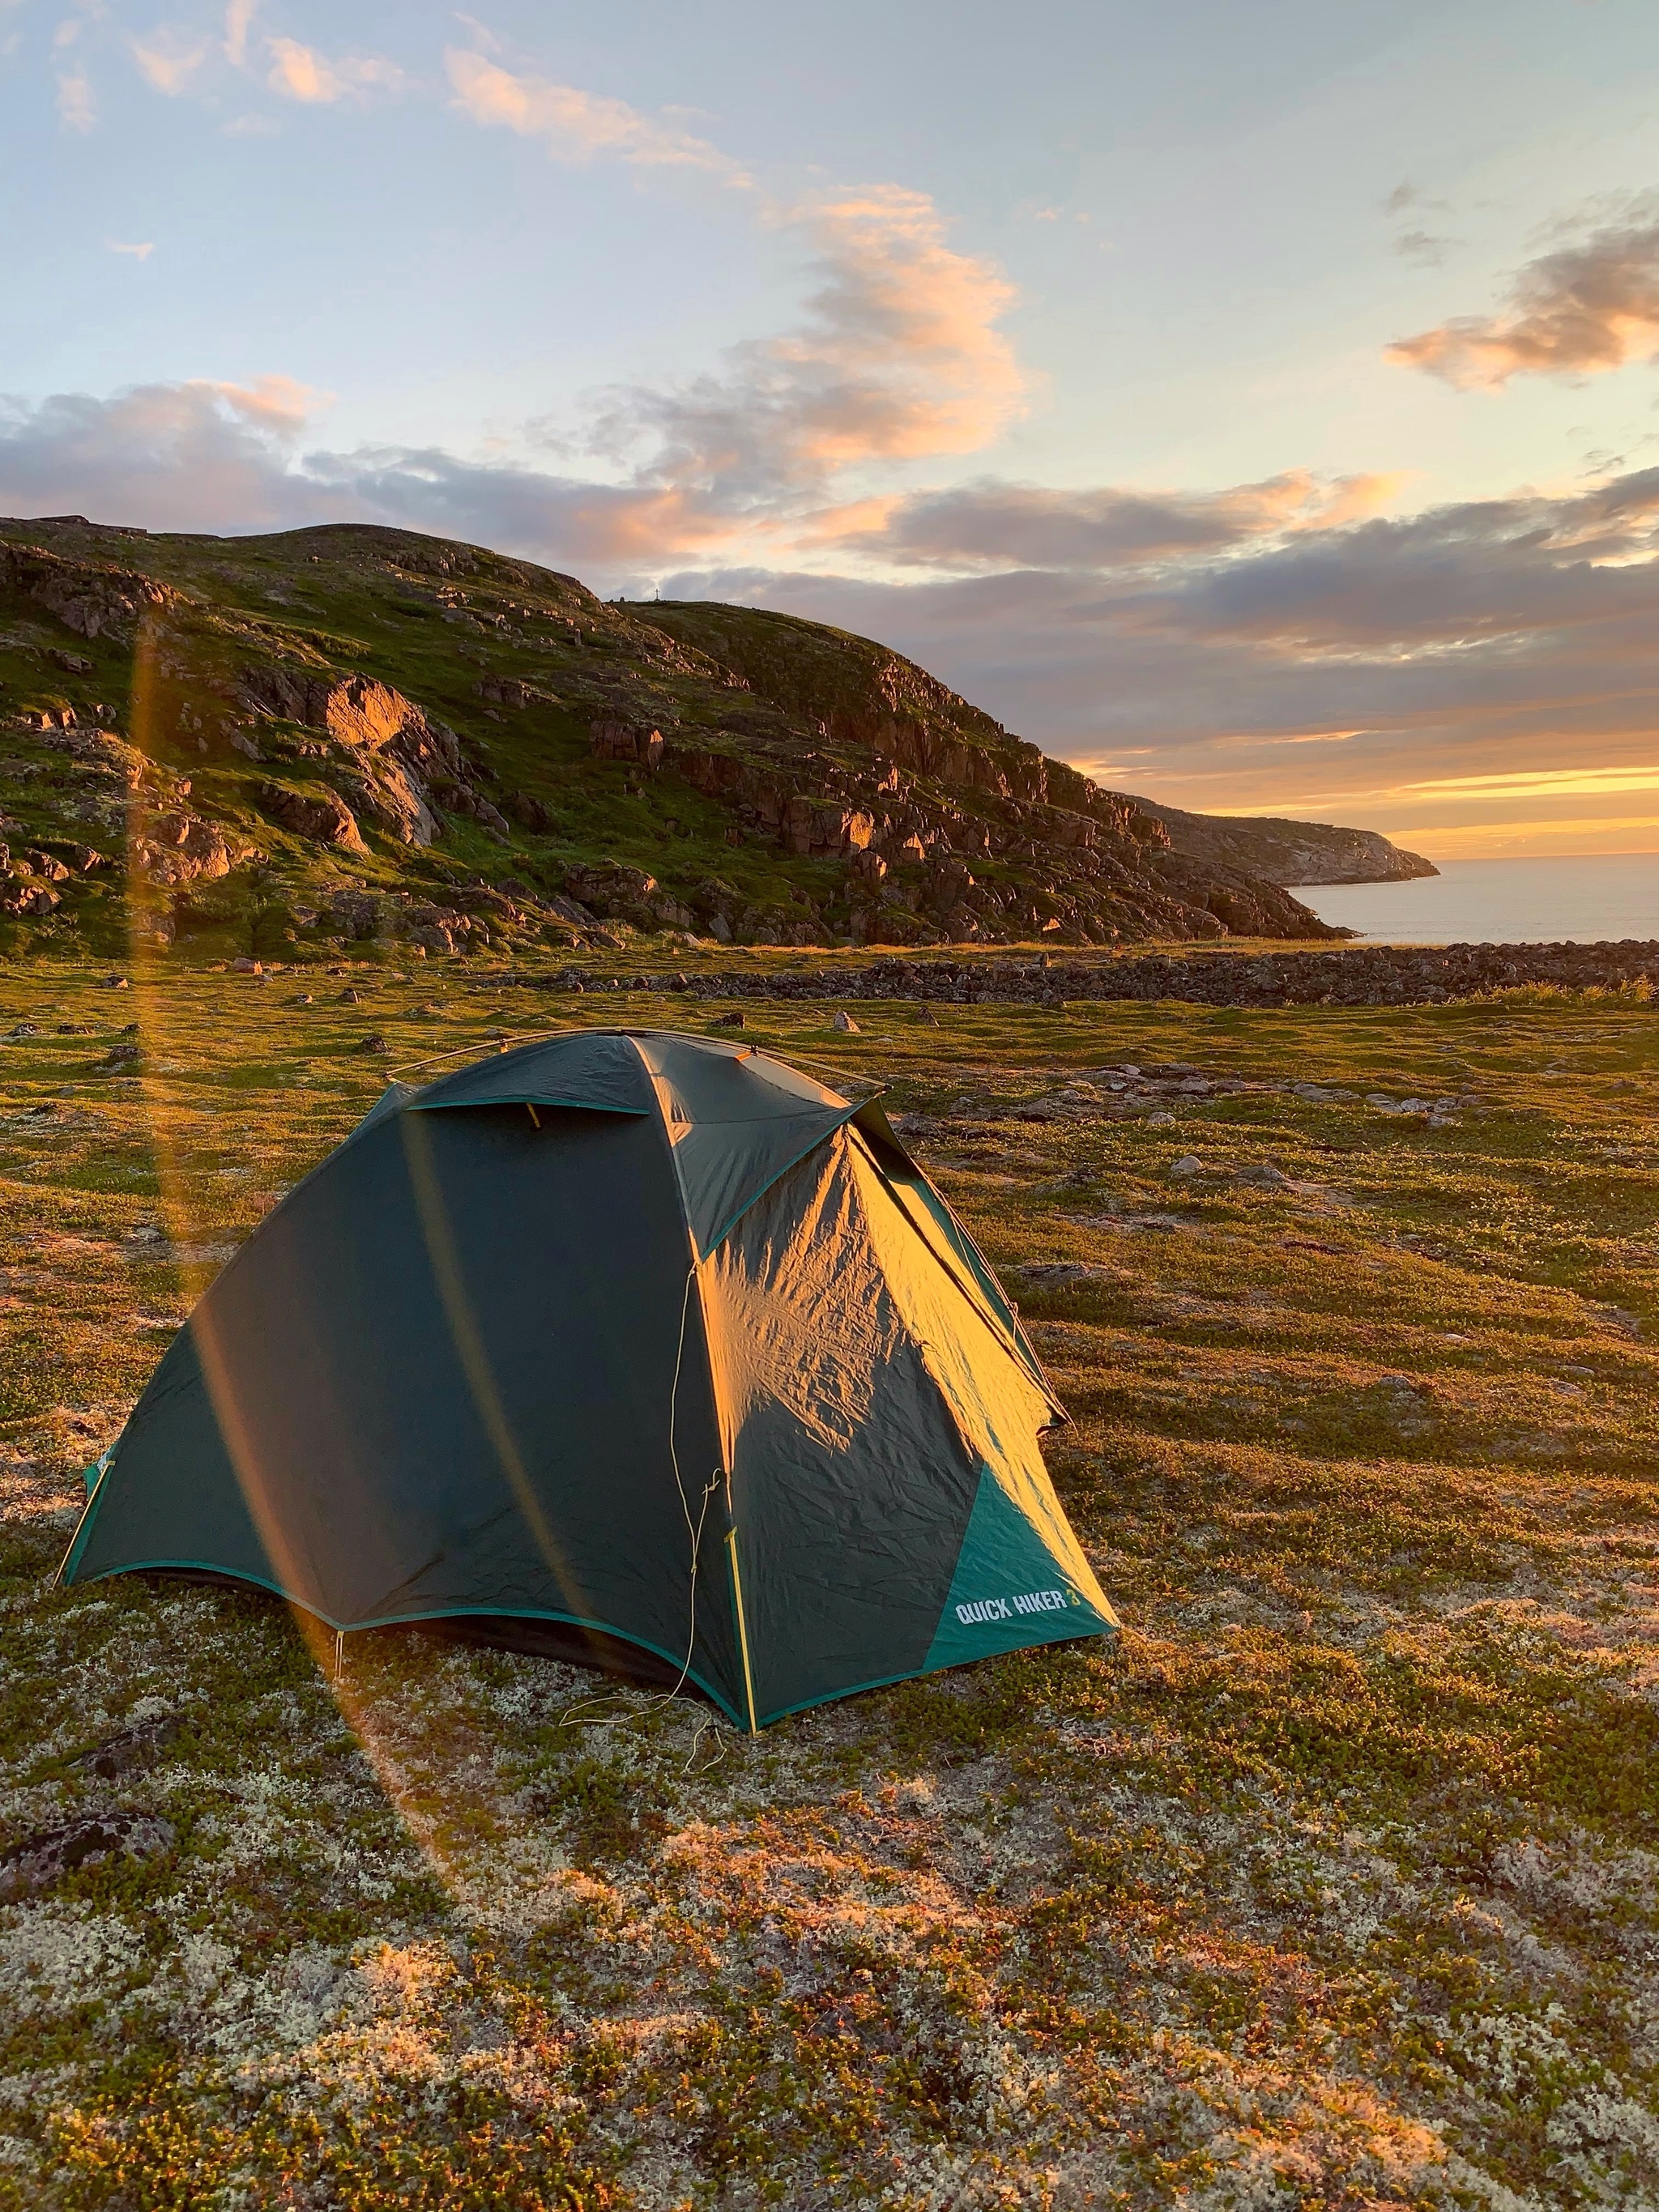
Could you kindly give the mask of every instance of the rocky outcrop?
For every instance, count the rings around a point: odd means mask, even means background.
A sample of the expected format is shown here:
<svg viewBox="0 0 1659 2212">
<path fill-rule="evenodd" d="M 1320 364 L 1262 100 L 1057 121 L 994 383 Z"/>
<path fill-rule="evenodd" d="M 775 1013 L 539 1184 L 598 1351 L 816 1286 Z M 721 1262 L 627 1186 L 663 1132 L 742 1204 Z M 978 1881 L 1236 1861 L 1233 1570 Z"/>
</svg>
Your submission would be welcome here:
<svg viewBox="0 0 1659 2212">
<path fill-rule="evenodd" d="M 143 611 L 165 609 L 177 596 L 153 578 L 116 566 L 69 558 L 40 547 L 0 542 L 0 592 L 10 593 L 52 616 L 71 631 L 91 640 L 103 635 L 129 639 Z"/>
<path fill-rule="evenodd" d="M 612 860 L 573 867 L 566 872 L 563 889 L 568 896 L 594 915 L 627 921 L 638 927 L 694 928 L 696 918 L 690 908 L 662 890 L 652 874 Z"/>
<path fill-rule="evenodd" d="M 1139 799 L 1127 801 L 1166 828 L 1172 849 L 1206 869 L 1224 869 L 1281 887 L 1408 880 L 1439 873 L 1431 861 L 1398 847 L 1377 832 L 1273 817 L 1241 817 L 1194 814 Z"/>
<path fill-rule="evenodd" d="M 870 641 L 762 611 L 694 603 L 651 603 L 648 617 L 739 673 L 757 704 L 725 712 L 720 729 L 671 733 L 661 765 L 733 810 L 744 830 L 804 860 L 840 859 L 847 871 L 844 893 L 825 912 L 826 933 L 863 943 L 992 942 L 1036 936 L 1069 945 L 1105 945 L 1153 936 L 1188 939 L 1244 934 L 1316 939 L 1344 936 L 1281 888 L 1232 863 L 1203 864 L 1178 850 L 1156 814 L 1014 737 L 913 664 Z M 817 742 L 802 742 L 798 722 L 811 700 Z"/>
<path fill-rule="evenodd" d="M 61 904 L 61 893 L 48 881 L 42 880 L 19 868 L 9 867 L 0 877 L 0 914 L 14 919 L 25 918 L 43 919 L 52 914 Z"/>
<path fill-rule="evenodd" d="M 364 676 L 333 677 L 281 665 L 244 671 L 240 687 L 240 703 L 258 714 L 326 733 L 332 743 L 334 768 L 351 779 L 356 813 L 386 829 L 404 844 L 428 846 L 438 832 L 433 802 L 447 799 L 457 811 L 475 811 L 478 804 L 458 735 L 394 688 Z"/>
<path fill-rule="evenodd" d="M 258 799 L 266 814 L 295 834 L 361 855 L 368 852 L 354 815 L 337 793 L 324 787 L 303 791 L 265 782 L 258 787 Z"/>
<path fill-rule="evenodd" d="M 222 878 L 253 855 L 253 848 L 223 826 L 180 806 L 137 817 L 128 848 L 131 867 L 150 884 L 169 889 Z"/>
<path fill-rule="evenodd" d="M 665 744 L 659 731 L 638 727 L 609 718 L 594 720 L 590 732 L 590 749 L 596 758 L 627 761 L 653 768 L 660 764 Z"/>
</svg>

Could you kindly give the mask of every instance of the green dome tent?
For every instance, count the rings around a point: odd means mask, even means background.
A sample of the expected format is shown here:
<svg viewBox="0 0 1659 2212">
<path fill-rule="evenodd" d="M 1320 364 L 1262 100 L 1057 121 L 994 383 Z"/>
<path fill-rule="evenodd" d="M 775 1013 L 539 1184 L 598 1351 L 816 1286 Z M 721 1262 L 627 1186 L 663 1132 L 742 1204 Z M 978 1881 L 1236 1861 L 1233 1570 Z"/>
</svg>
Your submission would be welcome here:
<svg viewBox="0 0 1659 2212">
<path fill-rule="evenodd" d="M 688 1678 L 749 1729 L 817 1702 L 1001 1651 L 1110 1631 L 1116 1623 L 1050 1486 L 1036 1438 L 1060 1413 L 1012 1307 L 982 1257 L 873 1106 L 860 1107 L 756 1049 L 663 1032 L 568 1031 L 416 1088 L 394 1085 L 353 1133 L 269 1216 L 204 1295 L 102 1462 L 63 1571 L 70 1583 L 148 1568 L 202 1571 L 270 1589 L 339 1632 L 428 1621 L 670 1684 Z"/>
</svg>

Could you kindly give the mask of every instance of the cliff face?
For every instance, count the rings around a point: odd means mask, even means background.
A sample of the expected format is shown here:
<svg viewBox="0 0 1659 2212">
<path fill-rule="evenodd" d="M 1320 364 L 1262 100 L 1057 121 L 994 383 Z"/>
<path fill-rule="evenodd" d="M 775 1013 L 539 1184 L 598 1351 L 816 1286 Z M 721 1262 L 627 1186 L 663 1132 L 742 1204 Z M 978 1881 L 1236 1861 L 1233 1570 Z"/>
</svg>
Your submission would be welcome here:
<svg viewBox="0 0 1659 2212">
<path fill-rule="evenodd" d="M 1140 801 L 1108 793 L 1010 733 L 913 664 L 868 641 L 786 617 L 710 604 L 606 605 L 574 579 L 471 547 L 397 531 L 342 526 L 262 538 L 152 537 L 66 519 L 0 526 L 0 945 L 83 941 L 114 951 L 129 933 L 266 955 L 355 939 L 401 939 L 441 951 L 495 944 L 568 944 L 671 929 L 736 942 L 921 944 L 1030 941 L 1067 945 L 1246 935 L 1316 939 L 1340 935 L 1231 848 L 1200 851 Z"/>
<path fill-rule="evenodd" d="M 1194 814 L 1141 799 L 1132 802 L 1164 824 L 1175 849 L 1202 866 L 1231 866 L 1283 887 L 1408 880 L 1439 873 L 1427 859 L 1400 848 L 1376 832 L 1272 817 L 1243 817 Z"/>
</svg>

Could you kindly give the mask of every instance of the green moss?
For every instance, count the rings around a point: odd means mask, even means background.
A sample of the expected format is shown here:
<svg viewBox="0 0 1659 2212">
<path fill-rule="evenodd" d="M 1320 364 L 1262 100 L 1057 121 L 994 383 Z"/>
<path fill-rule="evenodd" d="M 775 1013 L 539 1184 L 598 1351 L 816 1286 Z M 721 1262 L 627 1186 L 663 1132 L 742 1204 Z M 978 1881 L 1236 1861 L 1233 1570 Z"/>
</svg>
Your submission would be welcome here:
<svg viewBox="0 0 1659 2212">
<path fill-rule="evenodd" d="M 386 1632 L 333 1659 L 260 1596 L 136 1580 L 52 1591 L 78 1480 L 222 1256 L 368 1106 L 388 1067 L 559 1024 L 712 1023 L 704 1002 L 524 990 L 485 961 L 354 967 L 362 1006 L 293 972 L 264 983 L 158 959 L 109 994 L 89 969 L 48 958 L 0 969 L 0 1030 L 36 1023 L 0 1060 L 0 1844 L 110 1797 L 161 1811 L 179 1835 L 163 1862 L 84 1870 L 47 1901 L 0 1907 L 6 2208 L 313 2204 L 927 2207 L 941 2201 L 1364 2204 L 1641 2204 L 1656 2191 L 1646 1960 L 1659 1935 L 1659 1717 L 1651 1682 L 1656 1353 L 1632 1321 L 1650 1297 L 1659 1041 L 1641 1004 L 1504 1004 L 1401 1012 L 1084 1008 L 860 1007 L 860 1034 L 829 1034 L 823 1006 L 752 1001 L 744 1038 L 886 1085 L 890 1108 L 927 1115 L 921 1153 L 1006 1275 L 1073 1418 L 1048 1441 L 1058 1488 L 1127 1626 L 1117 1644 L 1060 1647 L 878 1692 L 742 1740 L 706 1715 L 543 1662 Z M 1448 1047 L 1484 1105 L 1442 1133 L 1267 1092 L 1177 1104 L 1174 1130 L 1103 1112 L 1072 1124 L 1003 1118 L 1073 1071 L 1128 1058 L 1438 1091 Z M 186 1723 L 163 1761 L 111 1787 L 71 1765 L 152 1698 Z M 1182 1152 L 1226 1170 L 1268 1157 L 1332 1197 L 1168 1177 Z M 137 1082 L 91 1075 L 106 1036 L 137 1018 L 147 1056 Z M 1036 1289 L 1018 1269 L 1068 1257 L 1108 1272 L 1073 1289 Z M 51 1965 L 41 1929 L 71 1931 L 84 1982 Z M 372 1027 L 391 1047 L 379 1065 L 349 1049 Z M 1136 1231 L 1107 1201 L 1182 1224 Z"/>
</svg>

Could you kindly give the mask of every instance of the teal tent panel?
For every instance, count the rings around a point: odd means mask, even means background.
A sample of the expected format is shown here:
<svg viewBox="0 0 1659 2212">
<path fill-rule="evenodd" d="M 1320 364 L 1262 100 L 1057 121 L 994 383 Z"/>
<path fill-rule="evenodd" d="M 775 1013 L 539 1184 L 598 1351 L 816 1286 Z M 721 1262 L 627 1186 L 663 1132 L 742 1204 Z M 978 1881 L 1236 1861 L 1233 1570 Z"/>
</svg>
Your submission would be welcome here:
<svg viewBox="0 0 1659 2212">
<path fill-rule="evenodd" d="M 369 1110 L 343 1141 L 348 1143 L 362 1135 L 392 1115 L 400 1111 L 417 1100 L 421 1094 L 421 1086 L 399 1081 L 391 1082 Z"/>
<path fill-rule="evenodd" d="M 1017 1501 L 988 1466 L 981 1472 L 978 1491 L 948 1595 L 925 1664 L 928 1671 L 1030 1646 L 1111 1632 L 1118 1623 L 1079 1588 L 1071 1570 L 1059 1561 Z"/>
<path fill-rule="evenodd" d="M 520 1107 L 467 1112 L 392 1115 L 337 1152 L 271 1216 L 215 1281 L 144 1393 L 90 1504 L 64 1577 L 76 1583 L 153 1564 L 199 1566 L 271 1586 L 337 1626 L 471 1613 L 550 1617 L 599 1626 L 678 1662 L 690 1622 L 690 1540 L 674 1466 L 678 1455 L 690 1510 L 721 1453 L 702 1334 L 685 1328 L 687 1255 L 669 1151 L 656 1116 L 547 1109 L 538 1130 Z M 735 1710 L 740 1683 L 729 1606 L 701 1602 L 692 1671 Z M 710 1512 L 698 1579 L 703 1591 L 723 1591 L 718 1513 Z"/>
<path fill-rule="evenodd" d="M 645 1063 L 654 1077 L 679 1178 L 685 1215 L 700 1256 L 706 1257 L 756 1201 L 795 1164 L 827 1139 L 858 1110 L 855 1106 L 796 1070 L 744 1047 L 711 1051 L 702 1042 L 646 1032 L 635 1039 Z"/>
<path fill-rule="evenodd" d="M 859 1164 L 844 1139 L 822 1146 L 750 1206 L 703 1271 L 702 1297 L 718 1390 L 731 1425 L 732 1499 L 757 1717 L 762 1724 L 794 1709 L 922 1669 L 972 1510 L 979 1469 L 894 1296 L 871 1230 Z"/>
<path fill-rule="evenodd" d="M 609 1031 L 572 1031 L 501 1054 L 431 1084 L 414 1103 L 418 1110 L 489 1105 L 536 1103 L 639 1115 L 653 1112 L 655 1103 L 637 1051 L 628 1037 Z"/>
<path fill-rule="evenodd" d="M 879 1106 L 869 1102 L 857 1110 L 853 1121 L 930 1248 L 975 1298 L 1059 1415 L 1064 1418 L 1061 1407 L 1023 1327 L 1017 1310 L 990 1265 L 942 1196 L 897 1139 Z"/>
</svg>

